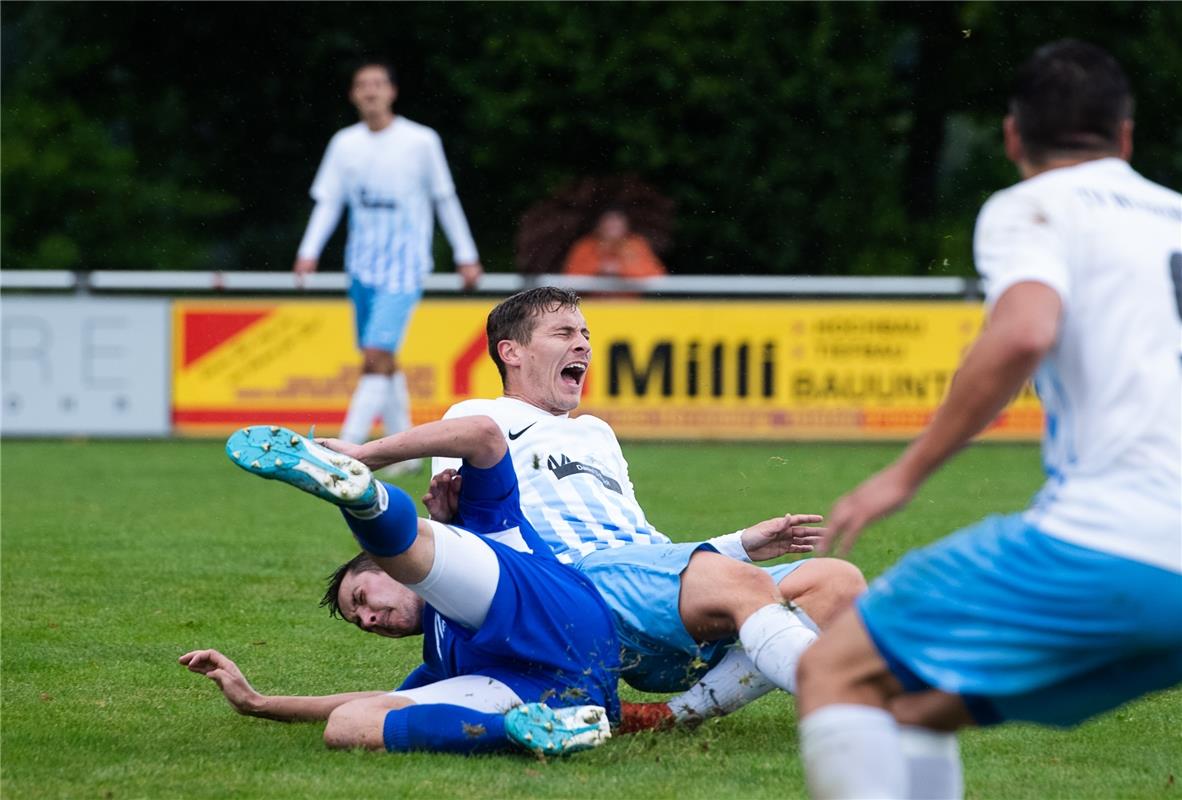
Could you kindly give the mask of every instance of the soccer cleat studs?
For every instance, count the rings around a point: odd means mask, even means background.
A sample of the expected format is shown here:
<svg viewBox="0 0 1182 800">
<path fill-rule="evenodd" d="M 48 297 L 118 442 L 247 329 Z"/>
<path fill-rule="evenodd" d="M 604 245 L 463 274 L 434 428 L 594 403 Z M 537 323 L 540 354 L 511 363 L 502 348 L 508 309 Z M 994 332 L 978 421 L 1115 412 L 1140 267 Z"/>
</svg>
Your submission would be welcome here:
<svg viewBox="0 0 1182 800">
<path fill-rule="evenodd" d="M 252 426 L 232 434 L 226 445 L 226 453 L 237 466 L 262 478 L 279 480 L 337 505 L 367 510 L 375 506 L 380 488 L 366 466 L 346 455 L 333 451 L 280 426 Z"/>
</svg>

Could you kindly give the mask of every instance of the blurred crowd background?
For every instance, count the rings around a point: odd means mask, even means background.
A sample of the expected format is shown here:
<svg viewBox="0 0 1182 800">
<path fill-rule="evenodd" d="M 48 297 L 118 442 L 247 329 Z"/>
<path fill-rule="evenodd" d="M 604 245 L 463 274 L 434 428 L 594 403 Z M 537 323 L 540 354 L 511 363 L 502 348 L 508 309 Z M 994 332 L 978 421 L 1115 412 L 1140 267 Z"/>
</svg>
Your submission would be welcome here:
<svg viewBox="0 0 1182 800">
<path fill-rule="evenodd" d="M 358 58 L 380 56 L 397 66 L 400 91 L 396 112 L 439 130 L 484 263 L 490 271 L 561 271 L 576 239 L 601 223 L 604 211 L 621 210 L 671 273 L 970 275 L 972 219 L 985 196 L 1016 178 L 1002 154 L 997 121 L 1014 67 L 1040 42 L 1071 35 L 1108 48 L 1127 68 L 1139 97 L 1134 166 L 1150 179 L 1182 187 L 1181 3 L 733 3 L 2 3 L 1 18 L 0 266 L 6 269 L 159 269 L 288 270 L 311 208 L 307 190 L 330 135 L 357 118 L 345 95 Z M 343 225 L 325 252 L 324 269 L 340 269 Z"/>
</svg>

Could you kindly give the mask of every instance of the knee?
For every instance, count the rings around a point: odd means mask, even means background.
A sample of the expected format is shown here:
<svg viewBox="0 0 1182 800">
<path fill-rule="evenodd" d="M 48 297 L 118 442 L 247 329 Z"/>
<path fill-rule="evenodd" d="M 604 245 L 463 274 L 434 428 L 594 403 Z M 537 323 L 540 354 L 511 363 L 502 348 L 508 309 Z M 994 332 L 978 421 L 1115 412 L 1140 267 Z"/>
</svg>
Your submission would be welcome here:
<svg viewBox="0 0 1182 800">
<path fill-rule="evenodd" d="M 363 357 L 362 369 L 365 374 L 375 374 L 390 375 L 397 371 L 397 363 L 395 355 L 391 352 L 367 348 L 362 351 Z"/>
<path fill-rule="evenodd" d="M 866 590 L 867 584 L 863 575 L 858 567 L 847 561 L 839 559 L 825 559 L 826 565 L 826 572 L 825 585 L 835 601 L 840 603 L 843 607 L 853 603 L 851 602 Z"/>
<path fill-rule="evenodd" d="M 330 749 L 348 749 L 357 745 L 355 730 L 356 732 L 355 715 L 349 707 L 354 703 L 348 703 L 334 709 L 329 715 L 323 736 L 325 745 Z"/>
<path fill-rule="evenodd" d="M 780 582 L 779 591 L 784 600 L 801 604 L 822 628 L 837 614 L 851 606 L 856 598 L 866 590 L 867 584 L 860 570 L 850 562 L 833 558 L 816 558 L 808 561 L 799 569 L 791 573 Z"/>
<path fill-rule="evenodd" d="M 379 750 L 384 748 L 383 729 L 386 714 L 390 711 L 408 704 L 402 698 L 387 696 L 364 698 L 345 703 L 333 710 L 328 718 L 323 737 L 326 746 L 331 749 L 347 749 L 360 748 Z"/>
</svg>

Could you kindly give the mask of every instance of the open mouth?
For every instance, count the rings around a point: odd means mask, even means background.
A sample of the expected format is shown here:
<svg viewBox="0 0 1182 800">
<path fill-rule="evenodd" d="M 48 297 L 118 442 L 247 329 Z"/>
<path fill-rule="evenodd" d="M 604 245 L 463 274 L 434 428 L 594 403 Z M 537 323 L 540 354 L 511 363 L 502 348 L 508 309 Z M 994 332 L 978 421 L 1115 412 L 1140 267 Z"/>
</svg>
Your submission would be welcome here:
<svg viewBox="0 0 1182 800">
<path fill-rule="evenodd" d="M 562 368 L 560 372 L 563 382 L 570 386 L 579 387 L 586 373 L 588 365 L 583 362 L 571 362 Z"/>
</svg>

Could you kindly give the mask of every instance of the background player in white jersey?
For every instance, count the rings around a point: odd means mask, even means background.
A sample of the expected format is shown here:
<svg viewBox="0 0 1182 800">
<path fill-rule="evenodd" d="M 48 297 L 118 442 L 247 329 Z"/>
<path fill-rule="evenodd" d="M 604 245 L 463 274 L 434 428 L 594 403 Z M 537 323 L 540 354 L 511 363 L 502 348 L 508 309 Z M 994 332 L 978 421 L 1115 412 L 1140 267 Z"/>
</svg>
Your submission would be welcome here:
<svg viewBox="0 0 1182 800">
<path fill-rule="evenodd" d="M 226 444 L 227 453 L 238 466 L 261 477 L 283 481 L 342 507 L 342 516 L 365 552 L 335 572 L 325 599 L 334 611 L 363 629 L 391 637 L 424 633 L 423 664 L 394 692 L 353 692 L 313 697 L 263 696 L 254 691 L 233 662 L 215 650 L 190 651 L 179 659 L 183 665 L 214 680 L 232 706 L 241 713 L 279 720 L 326 720 L 325 741 L 331 747 L 473 753 L 522 747 L 544 753 L 567 752 L 599 744 L 609 736 L 609 719 L 617 716 L 618 644 L 609 610 L 589 580 L 556 560 L 522 516 L 515 476 L 501 431 L 487 418 L 475 418 L 424 425 L 402 436 L 403 452 L 418 457 L 441 453 L 462 457 L 470 495 L 466 500 L 470 516 L 482 518 L 490 528 L 517 538 L 514 548 L 455 527 L 417 518 L 413 501 L 399 488 L 376 481 L 364 465 L 282 428 L 261 426 L 237 431 Z"/>
<path fill-rule="evenodd" d="M 310 191 L 315 205 L 293 269 L 299 274 L 311 273 L 346 204 L 349 210 L 345 264 L 349 282 L 349 296 L 354 306 L 358 345 L 363 355 L 362 374 L 352 397 L 340 437 L 351 442 L 365 442 L 376 416 L 381 415 L 387 434 L 410 427 L 409 397 L 405 375 L 398 369 L 397 354 L 414 308 L 422 294 L 422 278 L 433 269 L 432 243 L 436 215 L 448 239 L 465 289 L 474 288 L 483 270 L 436 131 L 392 113 L 397 91 L 392 69 L 383 63 L 365 63 L 355 71 L 349 96 L 362 121 L 337 132 L 329 143 Z"/>
<path fill-rule="evenodd" d="M 777 687 L 792 691 L 798 655 L 813 641 L 817 632 L 784 604 L 790 600 L 822 627 L 865 586 L 859 571 L 847 562 L 830 559 L 812 559 L 762 570 L 749 563 L 739 532 L 703 543 L 674 544 L 650 524 L 637 501 L 621 449 L 610 426 L 592 415 L 568 416 L 577 407 L 591 355 L 589 333 L 574 292 L 542 286 L 507 298 L 490 313 L 487 326 L 489 351 L 502 376 L 506 395 L 498 399 L 463 401 L 444 415 L 448 420 L 474 414 L 492 417 L 506 435 L 521 489 L 523 510 L 535 529 L 560 558 L 589 575 L 614 611 L 625 655 L 622 677 L 634 687 L 647 691 L 688 691 L 668 704 L 647 706 L 647 725 L 674 718 L 690 722 L 733 710 Z M 625 707 L 626 729 L 636 723 L 635 708 Z M 435 504 L 431 513 L 448 516 L 448 508 Z M 444 492 L 439 482 L 434 481 L 432 497 Z M 711 668 L 705 677 L 696 664 Z"/>
<path fill-rule="evenodd" d="M 962 791 L 959 756 L 950 729 L 1017 719 L 1067 727 L 1141 695 L 1182 681 L 1182 494 L 1180 490 L 1180 283 L 1182 279 L 1182 196 L 1143 179 L 1126 162 L 1132 151 L 1132 100 L 1126 79 L 1115 59 L 1093 45 L 1067 40 L 1041 47 L 1019 72 L 1004 125 L 1005 150 L 1024 180 L 990 199 L 979 215 L 975 237 L 976 266 L 986 281 L 988 324 L 967 354 L 933 422 L 896 461 L 836 502 L 828 535 L 848 548 L 867 524 L 906 505 L 927 476 L 983 429 L 1033 374 L 1046 414 L 1043 456 L 1049 481 L 1026 513 L 993 517 L 908 556 L 880 578 L 806 653 L 799 667 L 802 757 L 814 798 L 957 797 Z"/>
</svg>

